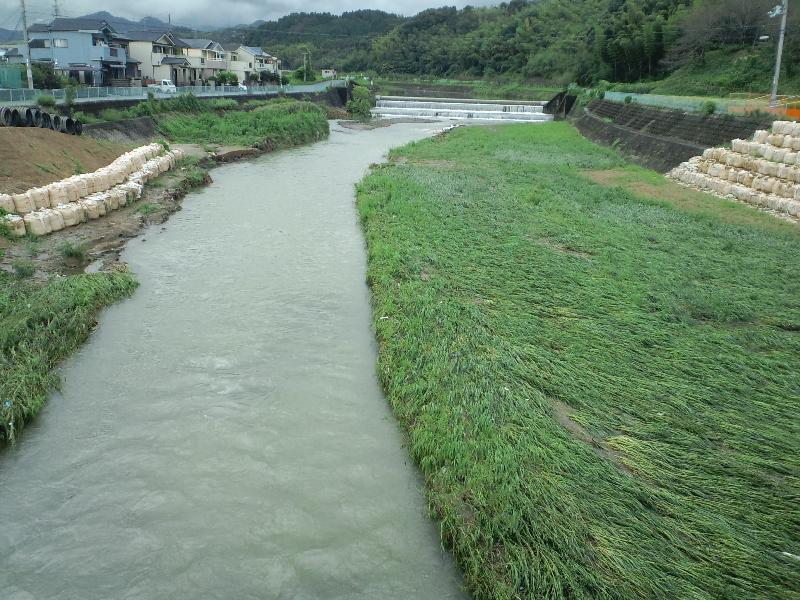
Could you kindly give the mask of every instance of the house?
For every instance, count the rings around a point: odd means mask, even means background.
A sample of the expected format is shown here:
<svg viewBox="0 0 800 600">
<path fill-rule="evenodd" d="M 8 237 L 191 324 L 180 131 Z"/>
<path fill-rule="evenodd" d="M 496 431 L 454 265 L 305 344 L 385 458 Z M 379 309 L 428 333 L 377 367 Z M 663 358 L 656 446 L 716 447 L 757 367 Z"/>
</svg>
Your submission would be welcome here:
<svg viewBox="0 0 800 600">
<path fill-rule="evenodd" d="M 57 18 L 48 24 L 35 24 L 29 28 L 29 45 L 32 62 L 51 64 L 56 72 L 90 85 L 110 85 L 114 79 L 122 79 L 135 76 L 137 71 L 137 63 L 128 56 L 125 40 L 120 39 L 113 27 L 103 20 L 78 18 Z"/>
<path fill-rule="evenodd" d="M 321 72 L 321 77 L 324 79 L 335 79 L 337 75 L 337 71 L 334 69 L 322 69 Z"/>
<path fill-rule="evenodd" d="M 140 69 L 141 75 L 144 79 L 156 81 L 164 79 L 170 80 L 176 85 L 190 85 L 192 81 L 192 65 L 188 59 L 186 52 L 188 44 L 176 37 L 170 32 L 139 31 L 141 32 L 128 32 L 124 36 L 127 40 L 130 56 L 140 63 Z"/>
<path fill-rule="evenodd" d="M 186 46 L 185 53 L 191 69 L 190 78 L 191 82 L 198 85 L 217 75 L 219 72 L 228 70 L 228 62 L 226 52 L 222 45 L 209 39 L 181 39 Z"/>
<path fill-rule="evenodd" d="M 262 73 L 275 74 L 279 73 L 279 59 L 267 53 L 261 48 L 240 45 L 227 51 L 228 65 L 228 70 L 236 74 L 240 82 L 246 82 L 250 80 L 252 76 L 261 79 Z"/>
<path fill-rule="evenodd" d="M 24 64 L 25 60 L 24 56 L 19 48 L 15 47 L 0 47 L 0 63 L 15 64 Z"/>
</svg>

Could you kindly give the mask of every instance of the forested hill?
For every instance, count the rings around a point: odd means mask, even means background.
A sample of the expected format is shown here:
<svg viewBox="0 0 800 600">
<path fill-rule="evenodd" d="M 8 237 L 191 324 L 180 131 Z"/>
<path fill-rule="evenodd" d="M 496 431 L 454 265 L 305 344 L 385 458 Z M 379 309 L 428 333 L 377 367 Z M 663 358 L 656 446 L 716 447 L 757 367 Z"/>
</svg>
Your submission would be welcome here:
<svg viewBox="0 0 800 600">
<path fill-rule="evenodd" d="M 514 0 L 498 7 L 454 9 L 446 8 L 427 10 L 403 23 L 374 45 L 373 65 L 378 71 L 446 75 L 465 74 L 479 76 L 512 73 L 525 77 L 589 83 L 602 79 L 627 82 L 657 78 L 676 68 L 703 61 L 708 53 L 717 50 L 759 50 L 758 37 L 770 35 L 766 54 L 773 54 L 780 19 L 772 19 L 767 15 L 777 0 L 542 0 L 535 2 Z M 800 55 L 800 35 L 789 35 L 788 57 Z M 798 30 L 800 11 L 794 10 L 789 34 Z"/>
<path fill-rule="evenodd" d="M 314 64 L 318 67 L 333 67 L 342 70 L 362 70 L 372 65 L 371 51 L 374 41 L 389 32 L 404 21 L 403 17 L 376 10 L 359 10 L 338 15 L 327 13 L 294 13 L 274 21 L 261 21 L 248 26 L 241 26 L 213 32 L 212 37 L 228 43 L 241 43 L 254 46 L 262 46 L 269 52 L 282 58 L 285 68 L 301 66 L 303 52 L 310 50 Z"/>
<path fill-rule="evenodd" d="M 513 0 L 495 7 L 458 9 L 451 7 L 433 8 L 408 18 L 373 10 L 350 11 L 339 16 L 323 13 L 297 13 L 272 21 L 212 32 L 214 39 L 258 45 L 283 58 L 288 69 L 302 64 L 302 53 L 310 50 L 314 67 L 332 67 L 345 71 L 373 70 L 385 74 L 397 73 L 437 76 L 493 77 L 500 75 L 565 83 L 590 84 L 602 79 L 619 82 L 658 81 L 671 73 L 680 83 L 669 91 L 716 94 L 734 91 L 768 91 L 780 19 L 767 16 L 778 0 Z M 785 56 L 785 82 L 797 86 L 800 82 L 796 57 L 800 56 L 800 10 L 791 11 Z M 769 40 L 759 42 L 760 36 L 769 36 Z"/>
</svg>

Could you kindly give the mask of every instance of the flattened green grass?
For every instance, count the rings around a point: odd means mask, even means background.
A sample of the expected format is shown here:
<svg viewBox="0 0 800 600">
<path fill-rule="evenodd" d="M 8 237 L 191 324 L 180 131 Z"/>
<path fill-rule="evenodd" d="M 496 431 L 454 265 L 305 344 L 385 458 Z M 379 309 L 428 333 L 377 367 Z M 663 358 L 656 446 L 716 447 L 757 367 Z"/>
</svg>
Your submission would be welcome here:
<svg viewBox="0 0 800 600">
<path fill-rule="evenodd" d="M 708 196 L 708 210 L 685 210 L 681 204 L 595 183 L 581 173 L 625 167 L 618 155 L 583 140 L 569 124 L 556 124 L 457 129 L 445 137 L 413 144 L 393 153 L 394 164 L 374 171 L 358 187 L 358 204 L 369 246 L 369 273 L 379 345 L 379 373 L 397 417 L 409 433 L 409 449 L 425 476 L 430 504 L 476 598 L 800 598 L 800 458 L 800 238 L 797 227 L 740 207 L 730 212 L 721 200 Z"/>
<path fill-rule="evenodd" d="M 133 276 L 127 273 L 111 273 L 71 276 L 54 279 L 46 284 L 16 279 L 0 270 L 0 443 L 14 440 L 24 425 L 39 412 L 51 390 L 58 386 L 59 380 L 54 370 L 58 363 L 78 347 L 89 335 L 95 324 L 95 317 L 100 309 L 132 293 L 136 286 Z"/>
</svg>

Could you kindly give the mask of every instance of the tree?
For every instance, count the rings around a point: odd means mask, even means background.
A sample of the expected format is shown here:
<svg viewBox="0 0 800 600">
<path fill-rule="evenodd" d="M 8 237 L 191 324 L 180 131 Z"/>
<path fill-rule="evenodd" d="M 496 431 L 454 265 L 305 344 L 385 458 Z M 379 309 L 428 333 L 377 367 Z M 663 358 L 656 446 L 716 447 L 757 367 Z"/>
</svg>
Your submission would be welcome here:
<svg viewBox="0 0 800 600">
<path fill-rule="evenodd" d="M 238 76 L 235 73 L 228 71 L 222 71 L 216 74 L 216 82 L 220 85 L 230 85 L 234 86 L 239 84 Z"/>
</svg>

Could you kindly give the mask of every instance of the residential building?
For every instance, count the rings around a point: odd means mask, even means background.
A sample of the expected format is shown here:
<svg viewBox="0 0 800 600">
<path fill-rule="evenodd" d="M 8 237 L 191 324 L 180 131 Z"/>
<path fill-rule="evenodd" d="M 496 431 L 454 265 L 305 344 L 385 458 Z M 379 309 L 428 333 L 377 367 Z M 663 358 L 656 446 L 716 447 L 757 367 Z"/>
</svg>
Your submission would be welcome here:
<svg viewBox="0 0 800 600">
<path fill-rule="evenodd" d="M 113 80 L 134 77 L 137 72 L 137 63 L 128 56 L 125 41 L 120 39 L 116 31 L 105 20 L 89 19 L 56 18 L 50 24 L 35 24 L 29 28 L 29 43 L 32 61 L 51 64 L 56 72 L 90 85 L 111 85 Z"/>
<path fill-rule="evenodd" d="M 124 35 L 128 42 L 129 53 L 132 58 L 140 62 L 141 76 L 146 80 L 159 81 L 163 79 L 171 80 L 175 85 L 192 85 L 192 66 L 187 57 L 186 52 L 188 44 L 176 37 L 170 32 L 161 32 L 143 31 L 141 32 L 129 32 Z"/>
<path fill-rule="evenodd" d="M 209 39 L 184 39 L 180 40 L 186 45 L 186 57 L 191 66 L 190 78 L 191 82 L 198 85 L 216 76 L 219 72 L 228 70 L 228 63 L 226 51 L 219 43 Z"/>
<path fill-rule="evenodd" d="M 260 79 L 262 77 L 261 73 L 276 74 L 279 72 L 279 59 L 267 53 L 261 48 L 240 45 L 234 49 L 227 50 L 228 66 L 228 70 L 234 73 L 238 76 L 240 82 L 248 82 L 252 75 Z"/>
<path fill-rule="evenodd" d="M 24 56 L 19 48 L 15 47 L 0 47 L 0 63 L 15 64 L 24 64 L 25 60 Z"/>
<path fill-rule="evenodd" d="M 321 72 L 321 77 L 324 79 L 335 79 L 337 75 L 337 71 L 334 69 L 322 69 Z"/>
</svg>

